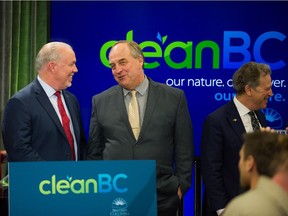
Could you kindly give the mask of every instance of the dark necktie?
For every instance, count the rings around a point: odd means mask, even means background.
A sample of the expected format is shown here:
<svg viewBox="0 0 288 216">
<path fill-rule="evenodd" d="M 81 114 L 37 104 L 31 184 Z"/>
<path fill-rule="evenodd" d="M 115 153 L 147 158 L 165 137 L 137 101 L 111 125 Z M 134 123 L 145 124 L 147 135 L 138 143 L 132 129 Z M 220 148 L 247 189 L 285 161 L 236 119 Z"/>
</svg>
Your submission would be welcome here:
<svg viewBox="0 0 288 216">
<path fill-rule="evenodd" d="M 55 92 L 55 94 L 57 97 L 57 103 L 58 107 L 62 120 L 62 125 L 64 129 L 66 135 L 71 148 L 72 155 L 72 159 L 75 160 L 75 156 L 74 141 L 70 128 L 70 120 L 65 110 L 64 106 L 62 102 L 61 96 L 61 92 L 59 91 Z"/>
<path fill-rule="evenodd" d="M 260 128 L 259 123 L 255 115 L 254 111 L 251 111 L 247 114 L 249 114 L 251 118 L 251 122 L 253 130 L 253 131 L 261 129 Z"/>
</svg>

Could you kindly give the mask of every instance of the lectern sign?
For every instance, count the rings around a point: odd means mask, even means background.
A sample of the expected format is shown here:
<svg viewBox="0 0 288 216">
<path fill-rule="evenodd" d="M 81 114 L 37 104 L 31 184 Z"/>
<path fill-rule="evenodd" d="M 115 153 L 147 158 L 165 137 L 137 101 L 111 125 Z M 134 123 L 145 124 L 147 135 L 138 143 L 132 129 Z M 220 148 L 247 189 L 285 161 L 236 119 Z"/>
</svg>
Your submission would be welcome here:
<svg viewBox="0 0 288 216">
<path fill-rule="evenodd" d="M 156 204 L 156 190 L 155 161 L 134 160 L 132 161 L 100 161 L 56 162 L 9 162 L 9 208 L 10 216 L 21 216 L 25 215 L 34 216 L 52 216 L 74 215 L 89 216 L 95 215 L 122 216 L 131 216 L 135 215 L 152 216 L 157 215 Z"/>
</svg>

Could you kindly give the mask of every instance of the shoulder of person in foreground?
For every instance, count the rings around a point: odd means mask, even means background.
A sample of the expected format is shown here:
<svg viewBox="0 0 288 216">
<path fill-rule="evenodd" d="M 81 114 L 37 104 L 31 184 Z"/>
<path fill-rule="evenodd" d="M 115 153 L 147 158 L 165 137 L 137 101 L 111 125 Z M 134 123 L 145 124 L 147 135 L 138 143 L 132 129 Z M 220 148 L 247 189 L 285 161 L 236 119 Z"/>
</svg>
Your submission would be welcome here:
<svg viewBox="0 0 288 216">
<path fill-rule="evenodd" d="M 264 192 L 263 191 L 263 187 L 266 188 L 267 184 L 271 184 L 273 182 L 267 177 L 262 176 L 260 182 L 261 180 L 261 186 L 257 187 L 256 188 L 236 197 L 229 202 L 221 216 L 248 216 L 252 215 L 259 216 L 257 215 L 266 216 L 282 216 L 283 214 L 282 209 L 281 211 L 281 206 L 278 206 L 277 202 L 273 202 L 273 198 L 272 198 Z"/>
</svg>

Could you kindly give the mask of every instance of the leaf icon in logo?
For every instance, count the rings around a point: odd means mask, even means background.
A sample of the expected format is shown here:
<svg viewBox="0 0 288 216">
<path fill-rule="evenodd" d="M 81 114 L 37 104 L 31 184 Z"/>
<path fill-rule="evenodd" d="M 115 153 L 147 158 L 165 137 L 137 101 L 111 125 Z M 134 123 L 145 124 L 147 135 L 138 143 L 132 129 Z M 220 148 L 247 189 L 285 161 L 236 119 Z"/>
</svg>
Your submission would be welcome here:
<svg viewBox="0 0 288 216">
<path fill-rule="evenodd" d="M 162 38 L 162 43 L 163 45 L 166 41 L 168 36 L 167 35 L 163 37 Z"/>
<path fill-rule="evenodd" d="M 70 183 L 72 181 L 72 177 L 66 176 L 66 178 Z"/>
<path fill-rule="evenodd" d="M 166 41 L 168 36 L 167 35 L 163 37 L 162 37 L 160 33 L 158 31 L 157 36 L 157 38 L 163 45 Z"/>
</svg>

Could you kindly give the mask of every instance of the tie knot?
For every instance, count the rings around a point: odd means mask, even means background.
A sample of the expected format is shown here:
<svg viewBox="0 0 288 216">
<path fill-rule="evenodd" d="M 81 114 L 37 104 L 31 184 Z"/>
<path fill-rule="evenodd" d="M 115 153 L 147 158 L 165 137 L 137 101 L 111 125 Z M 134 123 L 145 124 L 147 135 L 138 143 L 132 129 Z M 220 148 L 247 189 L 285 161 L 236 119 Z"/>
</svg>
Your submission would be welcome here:
<svg viewBox="0 0 288 216">
<path fill-rule="evenodd" d="M 135 97 L 137 92 L 138 91 L 134 90 L 129 91 L 131 92 L 131 96 L 134 97 Z"/>
<path fill-rule="evenodd" d="M 61 94 L 61 92 L 60 91 L 56 91 L 54 94 L 59 98 Z"/>
<path fill-rule="evenodd" d="M 251 116 L 250 117 L 256 118 L 255 117 L 255 111 L 251 111 L 247 113 Z"/>
</svg>

